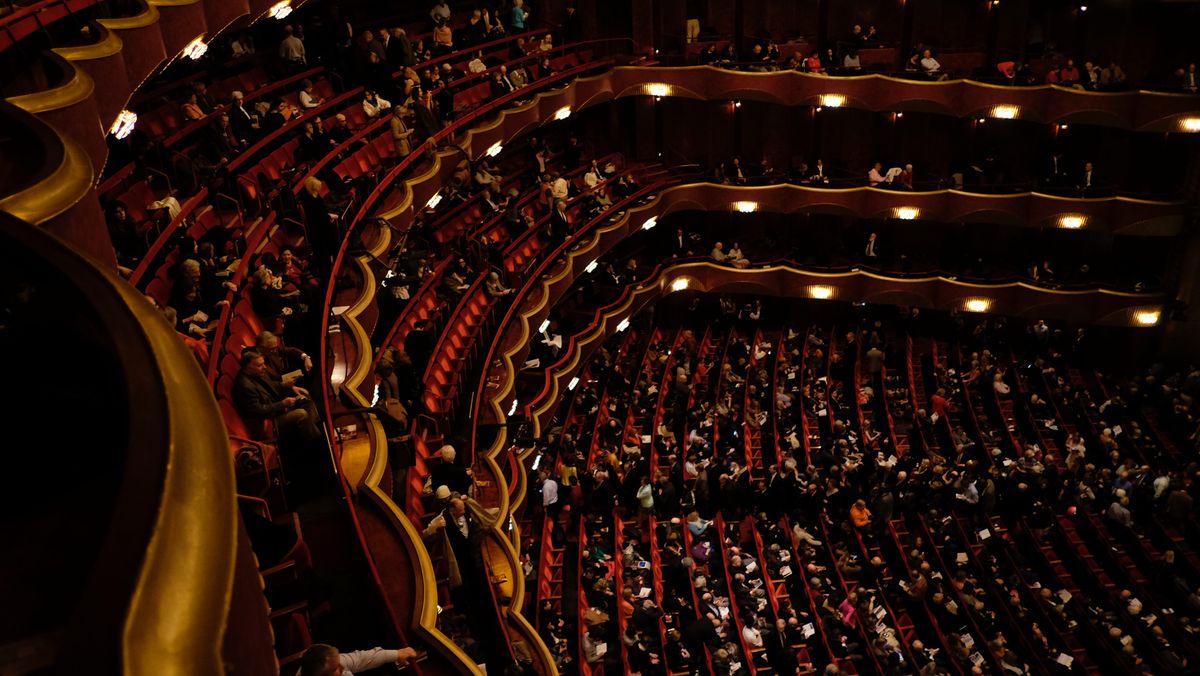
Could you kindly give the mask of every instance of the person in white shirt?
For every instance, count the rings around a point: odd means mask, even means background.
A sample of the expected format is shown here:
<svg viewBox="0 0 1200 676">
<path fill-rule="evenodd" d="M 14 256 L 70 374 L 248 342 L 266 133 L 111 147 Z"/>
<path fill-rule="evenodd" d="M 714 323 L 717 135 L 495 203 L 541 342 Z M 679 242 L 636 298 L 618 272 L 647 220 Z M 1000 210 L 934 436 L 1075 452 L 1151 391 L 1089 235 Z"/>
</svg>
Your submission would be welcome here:
<svg viewBox="0 0 1200 676">
<path fill-rule="evenodd" d="M 595 160 L 593 160 L 591 165 L 583 177 L 584 184 L 589 188 L 593 188 L 602 180 L 601 177 L 599 168 L 598 168 Z"/>
<path fill-rule="evenodd" d="M 547 517 L 552 521 L 557 521 L 557 517 L 561 507 L 558 492 L 559 487 L 557 481 L 546 472 L 541 472 L 541 478 L 543 479 L 542 486 L 542 499 L 543 508 Z"/>
<path fill-rule="evenodd" d="M 365 113 L 368 118 L 373 119 L 378 116 L 380 112 L 391 108 L 391 103 L 381 97 L 373 90 L 368 89 L 364 93 L 364 98 L 362 105 Z"/>
<path fill-rule="evenodd" d="M 873 187 L 883 183 L 887 182 L 887 179 L 882 172 L 882 163 L 876 162 L 873 167 L 869 170 L 868 175 L 869 185 Z"/>
<path fill-rule="evenodd" d="M 638 489 L 636 494 L 639 504 L 639 511 L 641 515 L 647 517 L 653 514 L 655 504 L 653 492 L 653 488 L 651 484 L 649 475 L 643 475 Z"/>
<path fill-rule="evenodd" d="M 876 245 L 877 236 L 875 232 L 870 233 L 865 251 L 865 256 L 868 258 L 877 258 Z"/>
<path fill-rule="evenodd" d="M 742 636 L 747 645 L 752 649 L 761 648 L 763 644 L 761 633 L 757 627 L 750 625 L 745 625 L 742 630 Z"/>
<path fill-rule="evenodd" d="M 728 254 L 724 250 L 723 242 L 716 242 L 710 254 L 714 261 L 719 263 L 723 262 L 728 258 Z"/>
<path fill-rule="evenodd" d="M 941 68 L 940 64 L 933 56 L 931 50 L 925 49 L 920 60 L 920 64 L 923 70 L 927 74 L 932 75 L 940 73 Z"/>
<path fill-rule="evenodd" d="M 472 74 L 476 74 L 484 72 L 487 68 L 483 61 L 483 56 L 482 51 L 477 51 L 471 61 L 468 62 L 467 67 L 468 72 Z"/>
<path fill-rule="evenodd" d="M 551 191 L 552 197 L 556 200 L 563 200 L 567 199 L 569 192 L 569 183 L 564 177 L 558 176 L 551 185 Z"/>
<path fill-rule="evenodd" d="M 324 99 L 317 96 L 313 93 L 313 84 L 311 80 L 305 79 L 302 83 L 300 92 L 298 96 L 301 109 L 306 110 L 318 107 L 324 103 Z"/>
<path fill-rule="evenodd" d="M 287 63 L 297 65 L 306 65 L 306 57 L 304 44 L 302 40 L 294 35 L 294 28 L 290 25 L 284 26 L 284 39 L 280 42 L 279 55 L 282 60 Z"/>
<path fill-rule="evenodd" d="M 997 395 L 1005 395 L 1009 394 L 1011 388 L 1008 384 L 1004 382 L 1002 373 L 996 373 L 994 377 L 993 386 Z"/>
<path fill-rule="evenodd" d="M 391 664 L 401 668 L 417 658 L 417 652 L 411 648 L 387 650 L 378 647 L 368 650 L 341 653 L 334 647 L 324 644 L 312 644 L 304 653 L 301 659 L 301 666 L 297 676 L 351 676 Z"/>
</svg>

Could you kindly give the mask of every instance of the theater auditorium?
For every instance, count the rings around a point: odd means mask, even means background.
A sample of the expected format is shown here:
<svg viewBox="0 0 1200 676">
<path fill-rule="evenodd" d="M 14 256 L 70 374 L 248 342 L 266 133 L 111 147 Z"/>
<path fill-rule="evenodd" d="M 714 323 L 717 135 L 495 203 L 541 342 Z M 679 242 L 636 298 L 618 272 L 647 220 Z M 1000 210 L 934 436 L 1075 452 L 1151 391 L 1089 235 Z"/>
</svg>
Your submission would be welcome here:
<svg viewBox="0 0 1200 676">
<path fill-rule="evenodd" d="M 955 676 L 1200 674 L 1200 310 L 1189 307 L 1200 291 L 1200 0 L 0 0 L 0 503 L 0 675 L 345 676 L 372 674 L 551 676 Z"/>
</svg>

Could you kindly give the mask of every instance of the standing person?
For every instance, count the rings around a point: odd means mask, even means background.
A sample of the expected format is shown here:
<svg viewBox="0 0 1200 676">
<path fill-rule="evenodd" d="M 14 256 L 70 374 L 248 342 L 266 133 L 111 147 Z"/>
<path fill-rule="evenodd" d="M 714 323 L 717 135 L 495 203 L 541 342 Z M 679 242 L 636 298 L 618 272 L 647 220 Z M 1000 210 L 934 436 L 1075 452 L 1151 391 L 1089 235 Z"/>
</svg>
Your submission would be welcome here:
<svg viewBox="0 0 1200 676">
<path fill-rule="evenodd" d="M 332 269 L 332 262 L 335 255 L 339 240 L 336 228 L 336 217 L 322 193 L 325 185 L 316 177 L 310 177 L 305 181 L 301 196 L 301 204 L 304 212 L 305 238 L 312 252 L 311 261 L 312 272 L 322 287 L 329 279 Z"/>
<path fill-rule="evenodd" d="M 543 509 L 546 516 L 553 523 L 557 523 L 559 513 L 562 507 L 559 495 L 559 486 L 555 478 L 548 473 L 544 471 L 539 474 L 539 478 L 541 482 L 542 500 Z"/>
<path fill-rule="evenodd" d="M 284 27 L 284 37 L 279 46 L 279 57 L 290 72 L 295 72 L 303 69 L 306 64 L 306 56 L 304 42 L 296 36 L 294 27 L 289 24 Z"/>
<path fill-rule="evenodd" d="M 525 6 L 524 0 L 513 0 L 513 6 L 511 12 L 510 24 L 513 34 L 526 32 L 530 14 L 529 10 Z"/>
<path fill-rule="evenodd" d="M 403 108 L 399 106 L 393 106 L 392 111 L 393 114 L 390 123 L 391 132 L 397 157 L 402 160 L 411 153 L 411 144 L 410 139 L 414 132 L 405 125 L 403 118 Z"/>
</svg>

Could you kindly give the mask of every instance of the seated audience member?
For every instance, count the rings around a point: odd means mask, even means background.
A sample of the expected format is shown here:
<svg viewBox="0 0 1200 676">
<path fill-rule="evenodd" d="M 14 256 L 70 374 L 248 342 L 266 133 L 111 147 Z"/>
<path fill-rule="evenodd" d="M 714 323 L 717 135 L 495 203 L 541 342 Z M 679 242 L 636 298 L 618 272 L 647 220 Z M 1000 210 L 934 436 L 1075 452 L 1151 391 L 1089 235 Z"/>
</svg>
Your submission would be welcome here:
<svg viewBox="0 0 1200 676">
<path fill-rule="evenodd" d="M 493 271 L 488 274 L 485 286 L 486 293 L 492 298 L 499 298 L 513 294 L 515 290 L 511 288 L 506 288 L 501 281 L 497 272 Z"/>
<path fill-rule="evenodd" d="M 307 110 L 321 106 L 325 100 L 313 93 L 314 85 L 311 80 L 305 79 L 301 84 L 301 88 L 298 97 L 301 110 Z"/>
<path fill-rule="evenodd" d="M 810 54 L 805 63 L 806 71 L 810 73 L 825 74 L 825 69 L 822 63 L 818 52 L 815 51 Z"/>
<path fill-rule="evenodd" d="M 432 34 L 433 40 L 434 50 L 436 54 L 448 54 L 454 50 L 453 37 L 453 32 L 447 20 L 441 20 L 434 29 Z"/>
<path fill-rule="evenodd" d="M 726 256 L 727 261 L 734 266 L 738 268 L 747 268 L 750 264 L 749 260 L 745 258 L 738 243 L 734 241 Z"/>
<path fill-rule="evenodd" d="M 1078 86 L 1080 82 L 1080 72 L 1073 59 L 1068 58 L 1065 65 L 1058 71 L 1058 84 L 1063 86 L 1074 87 Z"/>
<path fill-rule="evenodd" d="M 190 121 L 201 120 L 205 115 L 205 113 L 198 103 L 197 95 L 194 92 L 189 94 L 182 106 L 182 114 L 185 119 Z"/>
<path fill-rule="evenodd" d="M 297 348 L 284 346 L 277 335 L 269 331 L 263 331 L 255 338 L 255 351 L 264 357 L 268 374 L 286 384 L 290 385 L 312 369 L 312 361 L 308 354 Z"/>
<path fill-rule="evenodd" d="M 845 71 L 852 74 L 860 72 L 862 70 L 861 63 L 857 49 L 849 49 L 843 59 L 842 67 Z"/>
<path fill-rule="evenodd" d="M 475 74 L 481 73 L 488 69 L 483 60 L 483 51 L 476 51 L 472 59 L 468 62 L 467 67 L 468 73 Z M 475 13 L 479 13 L 477 9 Z"/>
<path fill-rule="evenodd" d="M 365 90 L 362 105 L 364 112 L 369 119 L 374 119 L 383 111 L 392 107 L 391 103 L 381 97 L 372 89 Z"/>
<path fill-rule="evenodd" d="M 264 421 L 273 420 L 278 428 L 280 437 L 297 437 L 303 440 L 312 441 L 322 439 L 324 435 L 317 410 L 307 390 L 297 386 L 288 386 L 271 376 L 264 357 L 255 351 L 246 349 L 240 360 L 240 369 L 233 385 L 232 394 L 233 403 L 238 412 L 253 429 Z"/>
<path fill-rule="evenodd" d="M 925 49 L 922 54 L 920 61 L 920 65 L 923 73 L 932 77 L 941 75 L 941 65 L 934 57 L 931 49 Z"/>
<path fill-rule="evenodd" d="M 818 158 L 812 168 L 811 173 L 808 177 L 809 182 L 817 184 L 829 184 L 830 180 L 828 176 L 822 159 Z"/>
<path fill-rule="evenodd" d="M 869 170 L 867 178 L 870 186 L 875 187 L 886 183 L 890 183 L 890 181 L 882 172 L 882 163 L 876 162 L 873 167 Z"/>
</svg>

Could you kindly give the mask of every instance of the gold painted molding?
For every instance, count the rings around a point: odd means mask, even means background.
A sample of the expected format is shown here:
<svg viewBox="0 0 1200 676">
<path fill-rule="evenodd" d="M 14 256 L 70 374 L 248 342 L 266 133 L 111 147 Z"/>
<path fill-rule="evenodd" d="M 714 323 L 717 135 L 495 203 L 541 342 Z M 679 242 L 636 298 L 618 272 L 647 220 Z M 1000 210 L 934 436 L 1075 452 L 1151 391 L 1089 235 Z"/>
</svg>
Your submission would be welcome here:
<svg viewBox="0 0 1200 676">
<path fill-rule="evenodd" d="M 6 98 L 8 102 L 32 114 L 36 114 L 69 107 L 91 98 L 95 90 L 95 83 L 87 73 L 56 53 L 53 57 L 62 61 L 63 65 L 73 73 L 70 79 L 62 85 L 37 92 Z"/>
<path fill-rule="evenodd" d="M 30 223 L 41 224 L 65 212 L 81 200 L 92 190 L 93 168 L 90 160 L 83 148 L 75 141 L 44 121 L 35 119 L 32 123 L 44 125 L 61 140 L 64 155 L 56 168 L 43 180 L 18 192 L 0 198 L 0 209 Z"/>
<path fill-rule="evenodd" d="M 166 676 L 223 675 L 221 652 L 226 618 L 231 596 L 236 556 L 237 524 L 234 471 L 223 420 L 215 400 L 191 354 L 152 306 L 132 287 L 110 273 L 106 277 L 119 292 L 145 330 L 152 347 L 150 354 L 164 378 L 163 389 L 167 394 L 170 430 L 167 467 L 158 513 L 142 569 L 124 625 L 123 649 L 126 674 Z"/>
<path fill-rule="evenodd" d="M 160 15 L 158 9 L 152 4 L 147 4 L 145 11 L 133 16 L 117 18 L 107 18 L 97 19 L 98 23 L 111 30 L 128 30 L 146 27 L 158 22 Z"/>
<path fill-rule="evenodd" d="M 108 57 L 120 53 L 123 48 L 123 41 L 117 33 L 98 21 L 96 22 L 101 38 L 93 44 L 73 47 L 64 47 L 54 48 L 50 50 L 69 61 L 95 60 Z"/>
<path fill-rule="evenodd" d="M 153 511 L 146 515 L 147 532 L 137 540 L 146 546 L 136 569 L 127 572 L 133 582 L 127 605 L 101 610 L 120 631 L 119 657 L 128 676 L 218 676 L 223 673 L 222 651 L 225 623 L 232 593 L 237 549 L 237 520 L 234 471 L 224 424 L 214 397 L 194 357 L 154 307 L 136 289 L 110 271 L 104 270 L 65 242 L 37 227 L 4 223 L 9 238 L 24 243 L 95 308 L 118 348 L 115 356 L 126 374 L 137 378 L 129 394 L 152 398 L 160 427 L 151 433 L 134 432 L 129 441 L 143 454 L 161 453 L 162 474 L 151 483 L 121 487 L 146 494 Z M 161 445 L 147 449 L 145 442 L 162 434 Z"/>
</svg>

